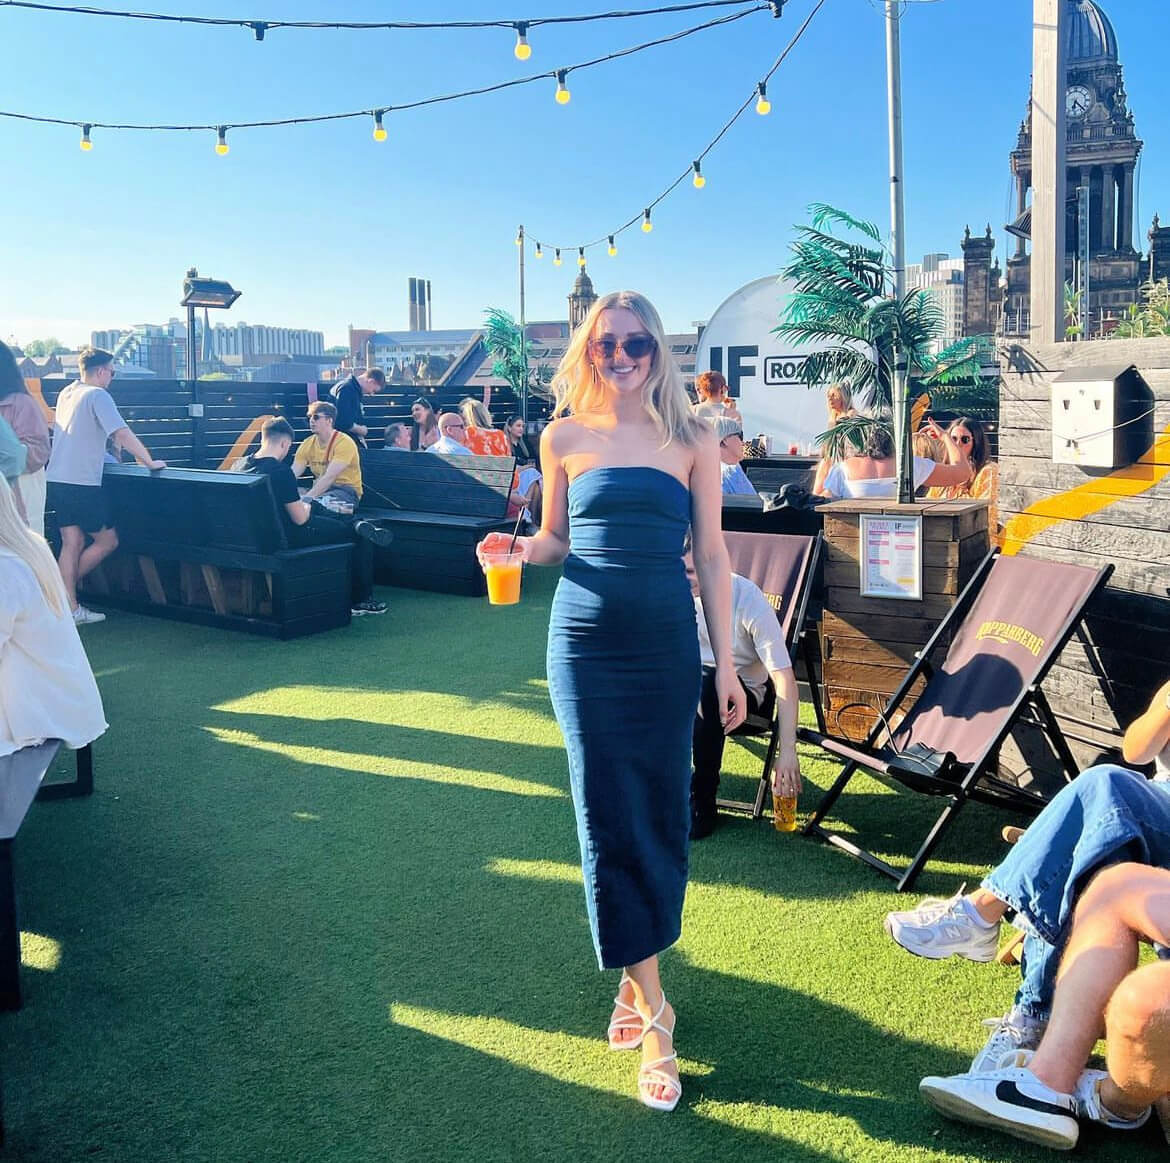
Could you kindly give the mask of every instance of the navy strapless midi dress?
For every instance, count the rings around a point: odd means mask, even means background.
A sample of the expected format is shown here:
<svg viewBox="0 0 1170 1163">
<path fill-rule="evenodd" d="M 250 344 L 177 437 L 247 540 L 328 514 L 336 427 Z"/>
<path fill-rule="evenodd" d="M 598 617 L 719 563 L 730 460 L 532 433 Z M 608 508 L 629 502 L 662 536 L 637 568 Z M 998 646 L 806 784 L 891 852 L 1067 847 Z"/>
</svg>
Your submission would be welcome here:
<svg viewBox="0 0 1170 1163">
<path fill-rule="evenodd" d="M 700 695 L 701 674 L 695 607 L 681 558 L 683 539 L 692 514 L 689 490 L 666 471 L 640 466 L 595 468 L 575 477 L 568 489 L 570 552 L 552 604 L 547 656 L 550 697 L 565 740 L 581 853 L 588 916 L 601 968 L 632 965 L 669 947 L 679 938 L 688 867 L 692 727 Z"/>
</svg>

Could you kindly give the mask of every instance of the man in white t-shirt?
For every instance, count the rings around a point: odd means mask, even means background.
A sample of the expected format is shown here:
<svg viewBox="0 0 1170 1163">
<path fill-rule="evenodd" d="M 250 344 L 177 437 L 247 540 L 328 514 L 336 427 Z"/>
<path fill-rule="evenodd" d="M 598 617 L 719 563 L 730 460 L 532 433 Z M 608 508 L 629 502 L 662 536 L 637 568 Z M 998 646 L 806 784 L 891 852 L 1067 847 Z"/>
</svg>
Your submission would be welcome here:
<svg viewBox="0 0 1170 1163">
<path fill-rule="evenodd" d="M 798 795 L 802 784 L 796 748 L 796 731 L 799 707 L 797 686 L 777 614 L 761 590 L 746 577 L 732 573 L 732 654 L 738 678 L 746 693 L 748 713 L 768 716 L 779 705 L 779 743 L 773 771 L 773 785 L 782 795 Z M 695 600 L 703 675 L 701 699 L 693 730 L 692 824 L 691 839 L 703 839 L 713 831 L 716 821 L 716 801 L 725 739 L 715 685 L 714 655 L 710 644 L 698 586 L 698 579 L 688 541 L 684 563 Z"/>
<path fill-rule="evenodd" d="M 104 616 L 79 605 L 76 591 L 78 582 L 118 547 L 117 534 L 111 524 L 101 484 L 108 439 L 118 448 L 128 450 L 141 464 L 155 471 L 166 467 L 165 461 L 154 459 L 121 416 L 107 388 L 115 375 L 111 353 L 88 347 L 79 356 L 79 379 L 63 388 L 56 402 L 51 455 L 46 469 L 47 507 L 55 512 L 61 537 L 59 565 L 75 623 L 79 625 L 102 621 Z M 88 533 L 93 539 L 87 548 L 85 542 Z"/>
</svg>

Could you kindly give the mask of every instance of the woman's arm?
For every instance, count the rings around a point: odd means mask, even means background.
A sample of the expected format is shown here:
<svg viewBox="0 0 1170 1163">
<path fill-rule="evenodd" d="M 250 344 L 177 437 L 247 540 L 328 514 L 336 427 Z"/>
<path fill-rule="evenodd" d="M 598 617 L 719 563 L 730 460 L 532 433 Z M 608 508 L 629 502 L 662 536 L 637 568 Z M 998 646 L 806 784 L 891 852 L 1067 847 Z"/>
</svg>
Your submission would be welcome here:
<svg viewBox="0 0 1170 1163">
<path fill-rule="evenodd" d="M 1170 681 L 1159 689 L 1145 713 L 1132 723 L 1125 733 L 1123 744 L 1123 754 L 1126 762 L 1141 765 L 1151 762 L 1170 745 Z"/>
<path fill-rule="evenodd" d="M 694 455 L 691 476 L 693 554 L 711 646 L 716 665 L 716 688 L 725 732 L 742 723 L 746 712 L 746 698 L 734 668 L 731 639 L 731 582 L 730 565 L 721 529 L 722 495 L 718 445 L 714 432 L 703 433 Z"/>
<path fill-rule="evenodd" d="M 922 484 L 931 487 L 942 487 L 967 484 L 971 480 L 972 474 L 972 466 L 968 461 L 957 464 L 936 464 Z"/>
<path fill-rule="evenodd" d="M 541 460 L 544 472 L 544 484 L 541 529 L 533 537 L 516 537 L 515 547 L 523 556 L 523 560 L 532 564 L 557 565 L 564 561 L 569 551 L 569 536 L 567 502 L 568 482 L 560 448 L 564 440 L 564 426 L 566 422 L 562 419 L 554 422 L 544 429 L 541 439 Z M 477 545 L 477 554 L 481 562 L 483 552 L 500 552 L 511 539 L 508 534 L 492 533 Z"/>
</svg>

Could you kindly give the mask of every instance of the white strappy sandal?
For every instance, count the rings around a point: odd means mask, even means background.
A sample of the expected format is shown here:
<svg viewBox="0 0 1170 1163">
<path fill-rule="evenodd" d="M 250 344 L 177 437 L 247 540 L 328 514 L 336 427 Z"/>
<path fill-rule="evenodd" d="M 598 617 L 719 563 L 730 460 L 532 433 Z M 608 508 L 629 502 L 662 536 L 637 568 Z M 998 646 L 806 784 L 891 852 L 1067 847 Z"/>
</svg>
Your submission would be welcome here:
<svg viewBox="0 0 1170 1163">
<path fill-rule="evenodd" d="M 607 1030 L 607 1037 L 609 1048 L 615 1051 L 632 1050 L 641 1047 L 647 1025 L 644 1017 L 635 1007 L 621 1000 L 621 988 L 631 980 L 623 970 L 617 996 L 614 999 L 614 1005 L 621 1012 L 612 1019 Z M 618 1032 L 635 1028 L 639 1030 L 638 1038 L 629 1040 L 619 1040 L 614 1037 Z"/>
<path fill-rule="evenodd" d="M 680 1080 L 666 1073 L 661 1069 L 666 1063 L 677 1060 L 677 1053 L 672 1051 L 669 1055 L 643 1063 L 639 1069 L 638 1084 L 640 1101 L 649 1108 L 669 1112 L 676 1108 L 681 1098 L 682 1088 Z M 664 994 L 662 1001 L 656 1013 L 646 1025 L 644 1032 L 655 1029 L 673 1039 L 675 1021 L 669 1030 L 659 1021 L 668 1003 Z M 655 1086 L 666 1088 L 673 1093 L 669 1099 L 659 1099 L 652 1096 L 648 1091 Z"/>
</svg>

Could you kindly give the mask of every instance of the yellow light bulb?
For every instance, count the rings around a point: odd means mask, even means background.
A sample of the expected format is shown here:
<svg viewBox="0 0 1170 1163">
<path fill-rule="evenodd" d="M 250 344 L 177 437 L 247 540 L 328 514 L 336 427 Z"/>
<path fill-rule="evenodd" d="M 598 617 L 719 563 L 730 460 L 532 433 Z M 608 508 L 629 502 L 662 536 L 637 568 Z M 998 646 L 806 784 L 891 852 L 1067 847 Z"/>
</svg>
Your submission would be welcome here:
<svg viewBox="0 0 1170 1163">
<path fill-rule="evenodd" d="M 214 152 L 221 156 L 226 156 L 229 152 L 230 148 L 226 141 L 226 129 L 222 127 L 218 130 L 218 137 Z"/>
<path fill-rule="evenodd" d="M 583 248 L 579 248 L 579 255 L 577 260 L 577 264 L 580 268 L 584 268 L 586 265 L 586 260 L 585 256 L 583 252 Z"/>
<path fill-rule="evenodd" d="M 538 242 L 535 249 L 534 257 L 537 259 L 543 259 L 543 251 L 540 244 Z"/>
<path fill-rule="evenodd" d="M 764 97 L 760 97 L 756 106 L 756 112 L 760 115 L 767 115 L 771 110 L 771 102 Z"/>
<path fill-rule="evenodd" d="M 88 152 L 93 148 L 90 136 L 91 126 L 87 124 L 83 126 L 81 139 L 79 144 L 82 151 Z"/>
<path fill-rule="evenodd" d="M 382 142 L 387 140 L 388 134 L 383 123 L 383 111 L 376 111 L 374 114 L 374 120 L 375 124 L 372 134 L 374 142 Z"/>
<path fill-rule="evenodd" d="M 569 103 L 571 96 L 570 92 L 566 86 L 566 72 L 560 69 L 557 73 L 557 88 L 555 96 L 556 101 L 563 105 Z"/>
<path fill-rule="evenodd" d="M 520 23 L 515 26 L 517 33 L 517 40 L 514 50 L 514 54 L 517 59 L 521 61 L 526 61 L 531 57 L 532 51 L 531 47 L 527 41 L 527 24 Z"/>
<path fill-rule="evenodd" d="M 702 189 L 706 184 L 706 178 L 700 173 L 695 173 L 693 180 L 693 186 L 697 189 Z"/>
<path fill-rule="evenodd" d="M 650 209 L 645 210 L 641 228 L 644 233 L 650 233 L 653 228 L 650 215 Z"/>
<path fill-rule="evenodd" d="M 618 252 L 613 235 L 608 237 L 608 255 L 615 258 Z"/>
<path fill-rule="evenodd" d="M 554 260 L 554 265 L 558 266 L 562 265 L 562 261 L 560 249 L 559 248 L 555 250 Z"/>
</svg>

